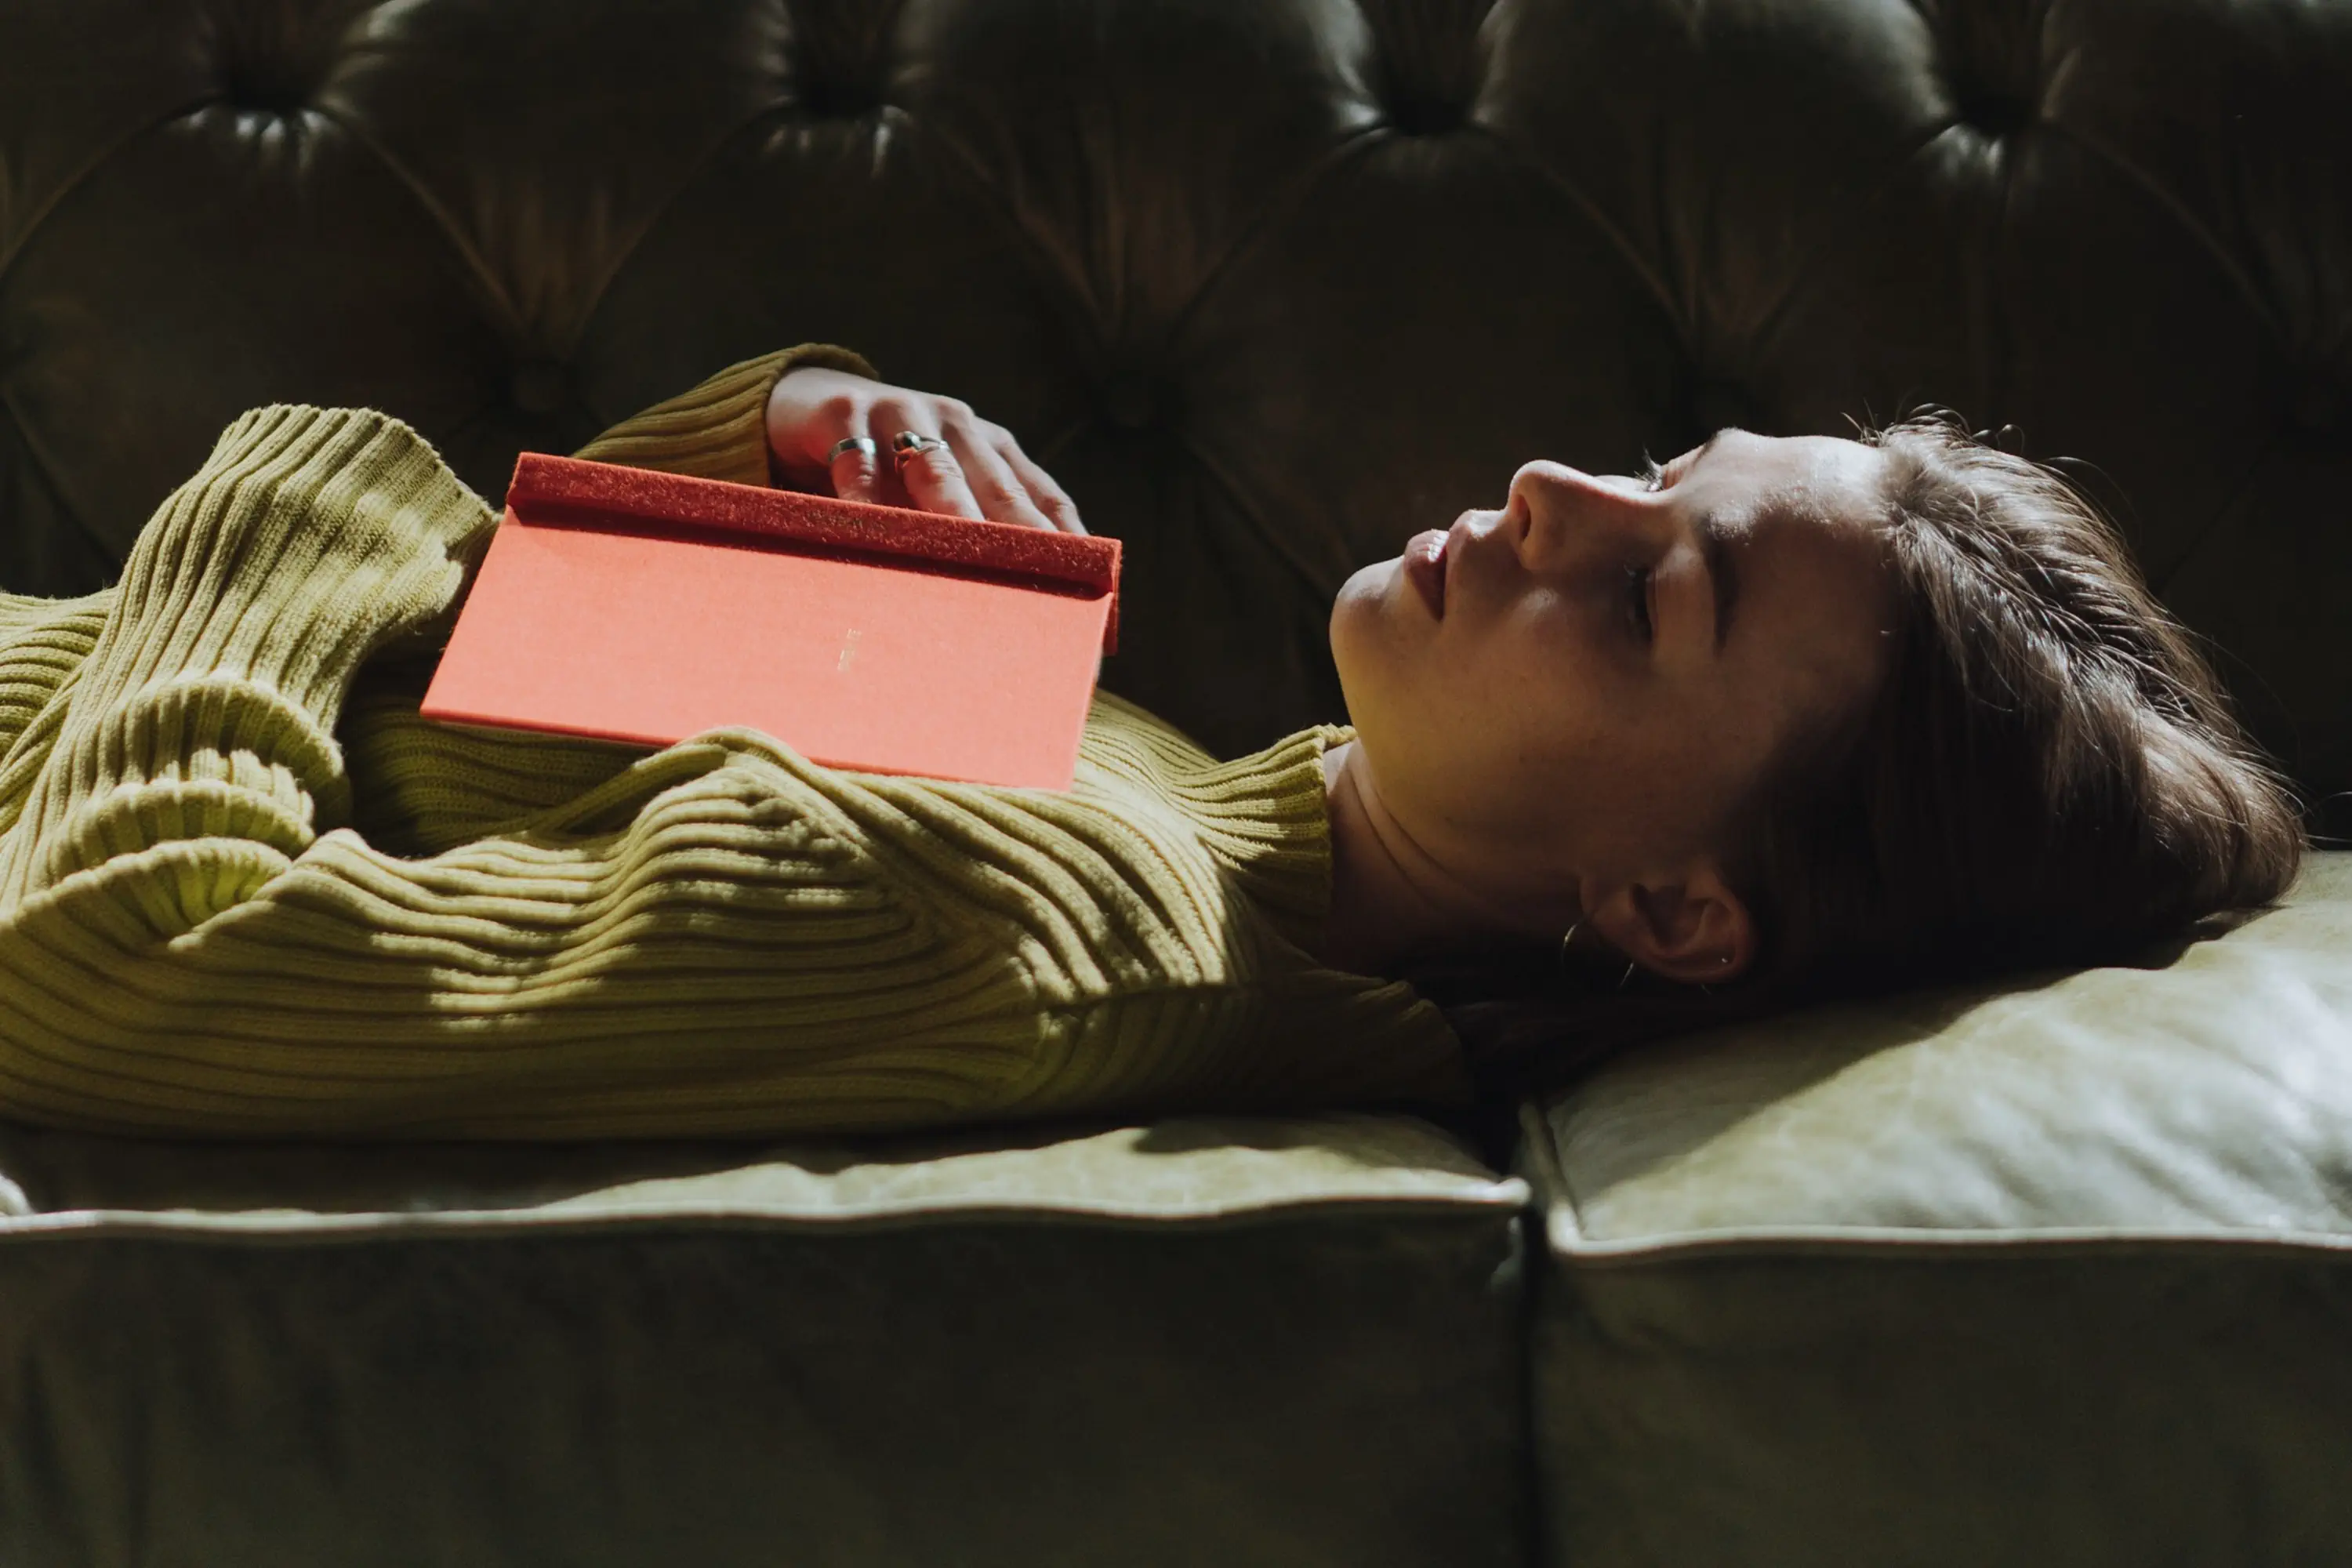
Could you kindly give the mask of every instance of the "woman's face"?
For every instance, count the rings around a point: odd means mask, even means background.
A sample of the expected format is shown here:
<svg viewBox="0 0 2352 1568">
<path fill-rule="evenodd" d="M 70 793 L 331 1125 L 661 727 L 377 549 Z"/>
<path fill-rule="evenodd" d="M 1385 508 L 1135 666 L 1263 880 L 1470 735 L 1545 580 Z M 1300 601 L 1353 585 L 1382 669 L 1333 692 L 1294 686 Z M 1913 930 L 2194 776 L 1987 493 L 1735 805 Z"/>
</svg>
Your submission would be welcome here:
<svg viewBox="0 0 2352 1568">
<path fill-rule="evenodd" d="M 1596 477 L 1552 461 L 1529 462 L 1516 472 L 1501 511 L 1474 510 L 1349 577 L 1334 605 L 1330 639 L 1360 752 L 1388 816 L 1423 852 L 1497 907 L 1525 910 L 1527 932 L 1557 931 L 1616 886 L 1668 883 L 1695 866 L 1718 863 L 1732 815 L 1791 737 L 1859 715 L 1880 678 L 1891 595 L 1882 552 L 1881 452 L 1852 441 L 1819 437 L 1773 438 L 1728 429 L 1651 475 Z M 1441 549 L 1442 608 L 1428 604 L 1406 563 Z"/>
</svg>

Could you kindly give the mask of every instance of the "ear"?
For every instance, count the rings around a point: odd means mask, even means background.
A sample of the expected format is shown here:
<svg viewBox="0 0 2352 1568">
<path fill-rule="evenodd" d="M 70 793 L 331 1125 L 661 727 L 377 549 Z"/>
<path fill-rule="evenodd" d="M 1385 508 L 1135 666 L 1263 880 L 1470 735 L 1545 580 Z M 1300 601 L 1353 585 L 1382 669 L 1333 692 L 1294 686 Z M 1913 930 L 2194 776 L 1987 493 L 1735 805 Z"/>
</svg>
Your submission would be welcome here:
<svg viewBox="0 0 2352 1568">
<path fill-rule="evenodd" d="M 1675 877 L 1624 883 L 1600 899 L 1588 911 L 1586 922 L 1643 969 L 1685 984 L 1706 984 L 1729 980 L 1744 973 L 1754 959 L 1758 939 L 1750 912 L 1711 862 L 1702 860 Z"/>
</svg>

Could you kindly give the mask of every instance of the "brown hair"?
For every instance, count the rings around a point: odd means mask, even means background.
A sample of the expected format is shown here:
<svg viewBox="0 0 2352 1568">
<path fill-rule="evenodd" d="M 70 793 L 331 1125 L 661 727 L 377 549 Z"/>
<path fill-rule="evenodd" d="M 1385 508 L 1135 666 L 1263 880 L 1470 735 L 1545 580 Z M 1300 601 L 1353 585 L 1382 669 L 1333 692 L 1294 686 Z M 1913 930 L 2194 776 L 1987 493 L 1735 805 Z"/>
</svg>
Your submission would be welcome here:
<svg viewBox="0 0 2352 1568">
<path fill-rule="evenodd" d="M 1648 979 L 1564 972 L 1555 952 L 1513 952 L 1433 964 L 1404 975 L 1445 1009 L 1490 1088 L 1543 1089 L 1637 1040 L 1777 1009 L 1804 1000 L 2046 966 L 2125 962 L 2210 916 L 2273 902 L 2294 879 L 2305 843 L 2294 801 L 2241 731 L 2210 665 L 2144 584 L 2117 531 L 2063 474 L 1975 438 L 1953 415 L 1931 411 L 1861 437 L 1887 454 L 1888 555 L 1898 614 L 1885 680 L 1859 721 L 1790 746 L 1738 817 L 1726 869 L 1756 919 L 1762 947 L 1742 979 L 1707 991 Z"/>
</svg>

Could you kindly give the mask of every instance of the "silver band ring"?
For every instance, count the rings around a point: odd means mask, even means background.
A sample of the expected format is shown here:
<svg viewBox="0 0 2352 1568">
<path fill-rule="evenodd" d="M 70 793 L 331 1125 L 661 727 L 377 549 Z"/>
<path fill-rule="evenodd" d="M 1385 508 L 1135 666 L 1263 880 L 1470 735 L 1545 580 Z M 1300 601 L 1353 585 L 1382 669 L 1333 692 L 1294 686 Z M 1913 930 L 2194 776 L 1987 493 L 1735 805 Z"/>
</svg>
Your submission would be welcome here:
<svg viewBox="0 0 2352 1568">
<path fill-rule="evenodd" d="M 909 460 L 929 451 L 949 449 L 950 443 L 940 437 L 926 436 L 910 429 L 898 432 L 893 438 L 892 444 L 896 467 L 901 471 Z"/>
<path fill-rule="evenodd" d="M 827 462 L 828 467 L 844 453 L 855 449 L 870 461 L 878 458 L 878 445 L 872 437 L 864 436 L 852 436 L 845 437 L 834 444 L 828 454 Z"/>
</svg>

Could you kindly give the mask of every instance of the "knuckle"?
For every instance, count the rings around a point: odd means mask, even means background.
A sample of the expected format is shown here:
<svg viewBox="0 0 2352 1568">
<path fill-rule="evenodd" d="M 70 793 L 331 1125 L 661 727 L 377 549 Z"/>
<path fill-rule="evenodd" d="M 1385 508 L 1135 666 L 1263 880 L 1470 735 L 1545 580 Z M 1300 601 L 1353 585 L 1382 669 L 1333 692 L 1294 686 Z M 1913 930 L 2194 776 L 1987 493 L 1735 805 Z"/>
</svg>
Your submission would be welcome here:
<svg viewBox="0 0 2352 1568">
<path fill-rule="evenodd" d="M 935 447 L 924 449 L 901 466 L 900 471 L 907 481 L 936 489 L 955 484 L 962 475 L 952 452 L 945 448 Z"/>
</svg>

